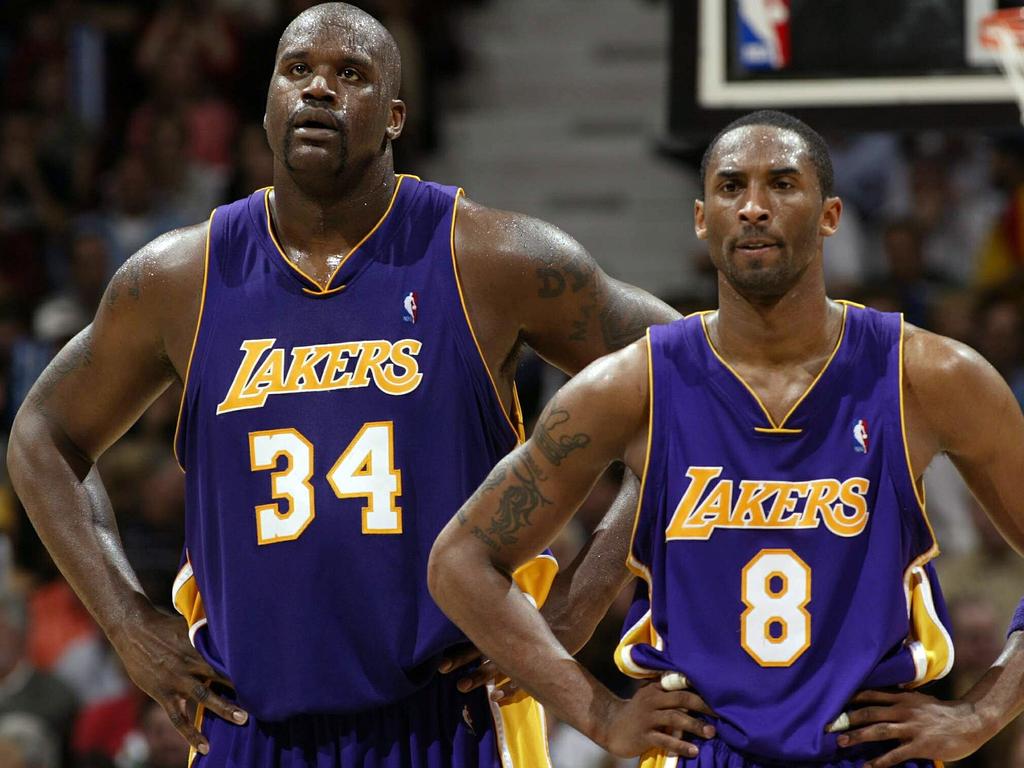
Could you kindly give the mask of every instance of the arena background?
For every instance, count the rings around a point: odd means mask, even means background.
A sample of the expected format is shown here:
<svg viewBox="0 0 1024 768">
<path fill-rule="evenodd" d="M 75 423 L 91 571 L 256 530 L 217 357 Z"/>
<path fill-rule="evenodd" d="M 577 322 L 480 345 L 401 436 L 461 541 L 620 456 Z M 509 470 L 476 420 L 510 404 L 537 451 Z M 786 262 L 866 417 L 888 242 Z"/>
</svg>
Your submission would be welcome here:
<svg viewBox="0 0 1024 768">
<path fill-rule="evenodd" d="M 397 148 L 399 170 L 462 186 L 483 204 L 532 213 L 557 224 L 582 242 L 609 273 L 658 294 L 684 311 L 715 306 L 714 279 L 706 254 L 692 233 L 693 164 L 710 135 L 735 115 L 763 105 L 791 109 L 827 134 L 834 157 L 838 191 L 846 203 L 840 232 L 825 248 L 830 294 L 905 313 L 911 322 L 965 341 L 984 353 L 1024 401 L 1024 135 L 1011 91 L 974 41 L 978 17 L 1005 3 L 994 0 L 661 0 L 369 0 L 362 5 L 385 21 L 403 47 L 409 124 Z M 10 0 L 0 9 L 0 454 L 16 408 L 55 350 L 89 321 L 109 276 L 140 245 L 169 228 L 204 220 L 210 208 L 270 183 L 271 159 L 259 124 L 276 40 L 287 20 L 310 3 L 273 0 L 173 0 L 161 3 Z M 125 681 L 115 657 L 42 550 L 0 465 L 0 765 L 15 768 L 181 768 L 186 750 L 160 709 L 147 705 Z M 1024 584 L 1024 562 L 1003 544 L 946 461 L 939 460 L 926 476 L 930 509 L 944 552 L 938 563 L 954 621 L 958 664 L 936 693 L 959 694 L 993 661 Z M 169 449 L 180 390 L 173 387 L 100 462 L 130 558 L 153 600 L 166 606 L 182 540 L 183 482 Z M 590 668 L 618 691 L 630 689 L 610 661 L 625 605 L 619 602 L 582 655 Z M 570 559 L 600 517 L 616 488 L 612 477 L 602 483 L 556 544 L 558 557 Z M 552 728 L 555 765 L 576 768 L 619 765 L 571 729 Z M 561 376 L 527 355 L 518 378 L 529 415 L 559 386 Z M 1024 734 L 1012 729 L 962 766 L 1024 766 Z"/>
</svg>

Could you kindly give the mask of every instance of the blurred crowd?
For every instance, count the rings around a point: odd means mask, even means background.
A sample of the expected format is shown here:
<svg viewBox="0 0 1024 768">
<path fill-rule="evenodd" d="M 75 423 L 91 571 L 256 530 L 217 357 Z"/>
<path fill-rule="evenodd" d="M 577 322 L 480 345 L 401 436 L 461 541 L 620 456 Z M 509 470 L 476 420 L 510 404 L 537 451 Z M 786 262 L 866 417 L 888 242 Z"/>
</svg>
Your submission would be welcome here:
<svg viewBox="0 0 1024 768">
<path fill-rule="evenodd" d="M 211 209 L 270 183 L 272 160 L 261 126 L 265 91 L 278 35 L 289 19 L 312 3 L 293 0 L 174 0 L 158 3 L 8 0 L 0 11 L 0 459 L 14 413 L 54 352 L 88 323 L 114 270 L 136 249 L 167 229 L 204 220 Z M 830 294 L 905 314 L 910 322 L 969 343 L 995 365 L 1024 404 L 1024 133 L 953 135 L 937 132 L 910 136 L 887 134 L 829 136 L 844 209 L 840 233 L 825 247 Z M 24 768 L 181 768 L 188 750 L 160 709 L 131 687 L 104 638 L 48 559 L 11 490 L 0 461 L 0 766 Z M 945 553 L 938 563 L 954 623 L 957 665 L 936 693 L 959 695 L 989 666 L 1002 646 L 1004 629 L 1024 589 L 1024 561 L 1004 544 L 946 460 L 941 459 L 926 475 L 931 518 Z M 100 462 L 129 558 L 153 601 L 167 607 L 183 539 L 183 478 L 170 451 L 181 388 L 173 387 Z M 471 52 L 459 35 L 459 16 L 471 0 L 368 0 L 360 4 L 386 22 L 403 48 L 410 123 L 396 150 L 399 170 L 409 171 L 440 146 L 443 84 L 464 70 Z M 631 684 L 615 670 L 611 656 L 630 595 L 627 589 L 581 657 L 613 689 L 626 693 Z M 571 561 L 615 495 L 618 479 L 613 469 L 555 544 L 560 560 Z M 685 312 L 715 306 L 715 280 L 706 253 L 680 253 L 680 268 L 695 276 L 687 295 L 663 297 Z M 617 765 L 572 731 L 555 729 L 554 764 L 581 768 Z M 520 388 L 528 415 L 535 415 L 560 379 L 533 357 L 521 365 Z M 1011 730 L 982 753 L 961 766 L 1024 766 L 1024 734 Z M 689 217 L 690 201 L 679 200 L 680 216 Z"/>
</svg>

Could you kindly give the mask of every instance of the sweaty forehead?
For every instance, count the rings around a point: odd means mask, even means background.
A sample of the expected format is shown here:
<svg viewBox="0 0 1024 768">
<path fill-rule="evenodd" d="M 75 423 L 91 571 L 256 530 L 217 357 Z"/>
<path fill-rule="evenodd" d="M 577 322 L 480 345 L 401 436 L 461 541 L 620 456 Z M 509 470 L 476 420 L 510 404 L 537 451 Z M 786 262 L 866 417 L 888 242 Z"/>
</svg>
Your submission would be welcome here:
<svg viewBox="0 0 1024 768">
<path fill-rule="evenodd" d="M 801 136 L 793 131 L 772 126 L 753 125 L 740 127 L 728 133 L 720 139 L 709 162 L 709 174 L 720 168 L 727 168 L 739 170 L 758 166 L 802 168 L 812 163 L 805 143 Z"/>
<path fill-rule="evenodd" d="M 379 24 L 370 17 L 353 14 L 309 14 L 301 16 L 291 23 L 282 35 L 277 52 L 278 57 L 290 50 L 309 50 L 313 49 L 328 50 L 338 48 L 346 51 L 363 53 L 375 62 L 380 62 L 384 56 L 385 38 Z"/>
</svg>

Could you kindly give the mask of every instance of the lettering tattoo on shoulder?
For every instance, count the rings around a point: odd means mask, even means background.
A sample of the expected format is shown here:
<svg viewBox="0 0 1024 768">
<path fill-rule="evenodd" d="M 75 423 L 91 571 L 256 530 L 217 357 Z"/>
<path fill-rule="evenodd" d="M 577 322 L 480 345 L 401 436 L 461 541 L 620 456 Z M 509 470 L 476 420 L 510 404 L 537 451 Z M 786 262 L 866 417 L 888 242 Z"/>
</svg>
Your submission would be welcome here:
<svg viewBox="0 0 1024 768">
<path fill-rule="evenodd" d="M 500 499 L 498 509 L 492 518 L 490 527 L 486 533 L 492 535 L 503 545 L 515 545 L 518 540 L 517 531 L 532 524 L 529 516 L 540 506 L 550 505 L 551 501 L 543 495 L 537 485 L 537 481 L 542 481 L 547 478 L 531 457 L 527 453 L 524 460 L 518 461 L 518 465 L 511 470 L 515 479 L 507 486 Z"/>
<path fill-rule="evenodd" d="M 544 455 L 553 465 L 558 466 L 573 451 L 587 446 L 592 441 L 587 433 L 565 434 L 555 437 L 552 433 L 559 427 L 567 422 L 570 417 L 569 412 L 552 405 L 552 410 L 536 427 L 533 439 Z"/>
<path fill-rule="evenodd" d="M 143 271 L 143 257 L 137 254 L 129 259 L 117 270 L 106 291 L 106 303 L 108 307 L 114 306 L 124 291 L 132 298 L 138 300 L 141 294 L 141 286 Z"/>
<path fill-rule="evenodd" d="M 585 259 L 565 255 L 547 256 L 545 266 L 536 268 L 536 275 L 539 281 L 538 296 L 543 299 L 551 299 L 560 297 L 566 294 L 583 294 L 577 317 L 570 320 L 569 341 L 584 342 L 588 339 L 589 327 L 598 307 L 600 295 L 600 287 L 596 279 L 597 269 L 593 263 Z"/>
<path fill-rule="evenodd" d="M 585 288 L 592 280 L 595 270 L 594 266 L 583 262 L 576 262 L 566 257 L 556 263 L 550 262 L 547 266 L 536 268 L 536 274 L 541 283 L 538 293 L 539 298 L 554 298 L 562 295 L 568 286 L 572 293 L 577 293 Z"/>
</svg>

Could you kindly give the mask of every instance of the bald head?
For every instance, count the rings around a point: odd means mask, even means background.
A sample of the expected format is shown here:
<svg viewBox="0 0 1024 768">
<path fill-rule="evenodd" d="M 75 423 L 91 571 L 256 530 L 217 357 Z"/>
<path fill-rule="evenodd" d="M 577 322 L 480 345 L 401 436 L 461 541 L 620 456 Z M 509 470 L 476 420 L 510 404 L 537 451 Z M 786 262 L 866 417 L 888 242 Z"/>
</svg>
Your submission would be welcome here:
<svg viewBox="0 0 1024 768">
<path fill-rule="evenodd" d="M 278 58 L 286 46 L 301 45 L 304 40 L 311 41 L 322 35 L 336 36 L 347 41 L 354 46 L 365 50 L 379 66 L 390 96 L 397 99 L 401 82 L 401 58 L 398 46 L 392 35 L 376 18 L 355 6 L 340 1 L 315 5 L 298 15 L 287 27 L 280 38 L 277 53 Z"/>
</svg>

